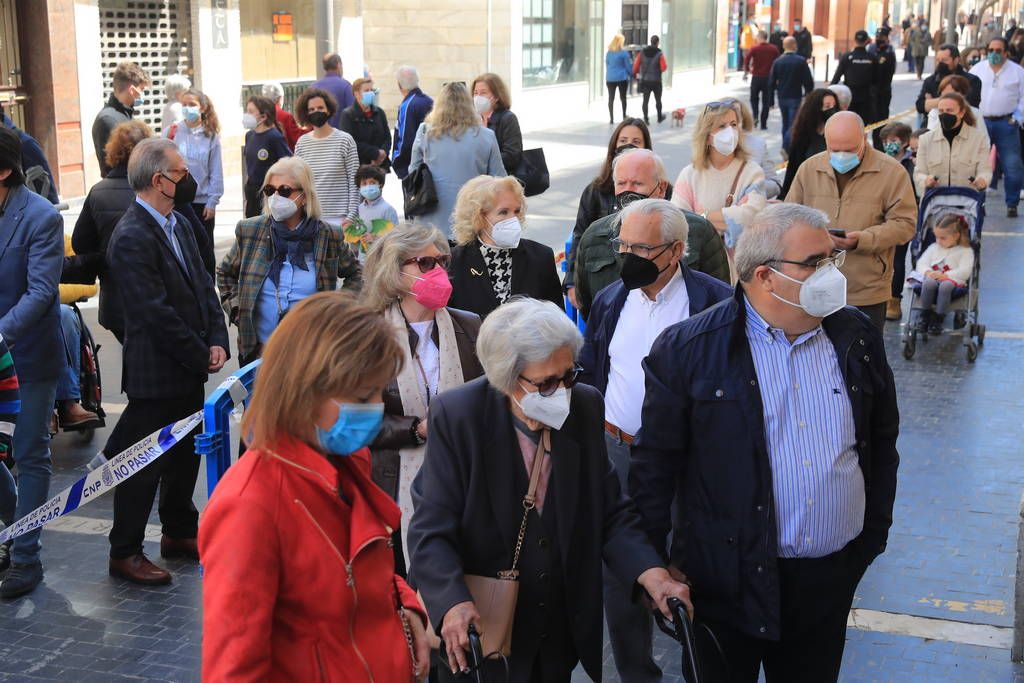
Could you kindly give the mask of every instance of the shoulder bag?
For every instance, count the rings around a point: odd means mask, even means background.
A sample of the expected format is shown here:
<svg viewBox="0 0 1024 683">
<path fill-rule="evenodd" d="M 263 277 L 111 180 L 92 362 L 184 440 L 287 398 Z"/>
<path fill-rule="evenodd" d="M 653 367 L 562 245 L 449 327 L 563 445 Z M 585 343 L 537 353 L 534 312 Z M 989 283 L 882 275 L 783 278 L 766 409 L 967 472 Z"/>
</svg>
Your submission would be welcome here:
<svg viewBox="0 0 1024 683">
<path fill-rule="evenodd" d="M 429 136 L 429 130 L 424 130 L 423 143 L 423 161 L 417 168 L 409 172 L 402 182 L 404 198 L 404 212 L 407 220 L 428 213 L 438 204 L 438 198 L 432 174 L 426 162 L 427 146 L 427 140 Z"/>
</svg>

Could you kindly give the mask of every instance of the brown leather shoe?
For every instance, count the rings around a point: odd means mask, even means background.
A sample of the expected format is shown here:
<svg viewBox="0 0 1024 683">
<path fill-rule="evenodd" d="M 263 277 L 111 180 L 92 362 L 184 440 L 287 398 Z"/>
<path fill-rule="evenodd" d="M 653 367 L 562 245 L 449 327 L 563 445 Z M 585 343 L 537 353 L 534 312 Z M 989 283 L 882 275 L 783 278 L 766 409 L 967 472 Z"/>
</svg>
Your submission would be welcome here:
<svg viewBox="0 0 1024 683">
<path fill-rule="evenodd" d="M 97 429 L 104 425 L 96 413 L 86 410 L 79 402 L 70 400 L 63 402 L 60 411 L 60 425 L 66 431 L 71 431 L 91 429 Z"/>
<path fill-rule="evenodd" d="M 186 539 L 178 539 L 170 537 L 166 535 L 162 535 L 161 540 L 160 553 L 161 557 L 166 559 L 175 558 L 183 558 L 198 561 L 199 557 L 197 542 L 196 538 Z"/>
<path fill-rule="evenodd" d="M 143 553 L 139 553 L 130 557 L 119 559 L 110 558 L 109 563 L 109 571 L 110 575 L 135 583 L 145 585 L 165 585 L 171 583 L 172 576 L 169 572 L 152 563 Z"/>
<path fill-rule="evenodd" d="M 902 320 L 901 299 L 896 297 L 891 297 L 888 302 L 886 309 L 886 320 L 891 321 Z"/>
</svg>

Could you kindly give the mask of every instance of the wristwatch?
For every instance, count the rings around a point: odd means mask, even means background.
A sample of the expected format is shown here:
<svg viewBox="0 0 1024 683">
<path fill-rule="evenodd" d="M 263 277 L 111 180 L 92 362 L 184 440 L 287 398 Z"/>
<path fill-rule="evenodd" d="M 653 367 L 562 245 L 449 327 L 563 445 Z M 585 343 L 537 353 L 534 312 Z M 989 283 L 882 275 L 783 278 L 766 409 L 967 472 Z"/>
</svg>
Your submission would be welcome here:
<svg viewBox="0 0 1024 683">
<path fill-rule="evenodd" d="M 423 419 L 415 417 L 411 425 L 410 430 L 411 436 L 416 446 L 423 446 L 427 440 L 419 435 L 418 428 Z"/>
</svg>

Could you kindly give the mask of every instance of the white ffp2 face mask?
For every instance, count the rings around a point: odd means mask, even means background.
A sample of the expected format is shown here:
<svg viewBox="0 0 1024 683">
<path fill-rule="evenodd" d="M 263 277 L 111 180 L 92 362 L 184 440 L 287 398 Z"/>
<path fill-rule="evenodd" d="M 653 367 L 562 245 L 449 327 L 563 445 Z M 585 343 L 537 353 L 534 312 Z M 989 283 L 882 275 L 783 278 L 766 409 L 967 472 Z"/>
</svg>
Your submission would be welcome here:
<svg viewBox="0 0 1024 683">
<path fill-rule="evenodd" d="M 560 430 L 569 415 L 571 394 L 570 390 L 560 386 L 551 396 L 543 396 L 538 392 L 527 391 L 521 401 L 516 401 L 524 415 L 531 420 L 535 420 L 552 429 Z"/>
<path fill-rule="evenodd" d="M 810 315 L 819 318 L 824 318 L 841 309 L 846 305 L 847 293 L 847 279 L 834 264 L 830 264 L 814 273 L 804 281 L 797 280 L 773 268 L 773 272 L 790 281 L 800 284 L 800 303 L 794 303 L 773 292 L 770 293 L 777 299 L 791 305 L 802 309 Z"/>
<path fill-rule="evenodd" d="M 496 223 L 491 226 L 491 239 L 495 246 L 502 249 L 513 249 L 517 248 L 520 242 L 522 231 L 522 225 L 520 220 L 514 216 Z"/>
<path fill-rule="evenodd" d="M 492 103 L 491 99 L 477 94 L 473 99 L 474 107 L 477 113 L 482 116 L 492 110 Z"/>
<path fill-rule="evenodd" d="M 729 126 L 715 133 L 712 137 L 712 144 L 716 151 L 725 156 L 731 155 L 735 150 L 738 144 L 738 134 L 735 128 Z"/>
<path fill-rule="evenodd" d="M 276 193 L 269 198 L 269 206 L 272 217 L 279 222 L 285 221 L 295 215 L 298 210 L 298 206 L 292 199 L 283 197 Z"/>
</svg>

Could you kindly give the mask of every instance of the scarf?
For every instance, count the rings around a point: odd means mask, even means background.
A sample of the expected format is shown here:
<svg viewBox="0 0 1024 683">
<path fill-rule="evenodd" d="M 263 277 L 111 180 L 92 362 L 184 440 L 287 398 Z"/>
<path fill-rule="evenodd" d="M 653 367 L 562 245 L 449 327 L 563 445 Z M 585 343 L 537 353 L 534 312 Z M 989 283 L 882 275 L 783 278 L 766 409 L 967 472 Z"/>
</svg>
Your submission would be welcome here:
<svg viewBox="0 0 1024 683">
<path fill-rule="evenodd" d="M 511 295 L 512 261 L 512 250 L 493 247 L 480 241 L 479 244 L 481 253 L 488 271 L 490 282 L 496 298 L 499 305 L 505 303 Z"/>
<path fill-rule="evenodd" d="M 427 400 L 422 391 L 417 375 L 419 371 L 409 346 L 409 332 L 399 304 L 395 303 L 389 307 L 385 313 L 386 318 L 394 327 L 405 361 L 397 379 L 398 388 L 404 414 L 408 416 L 423 416 L 427 414 Z M 465 382 L 451 316 L 445 308 L 436 311 L 434 323 L 438 333 L 439 365 L 438 391 L 443 392 L 461 385 Z M 425 452 L 425 445 L 401 449 L 398 490 L 398 502 L 402 513 L 401 529 L 402 541 L 408 564 L 409 550 L 407 541 L 408 527 L 413 511 L 410 487 L 422 464 Z"/>
<path fill-rule="evenodd" d="M 275 287 L 279 286 L 280 271 L 285 259 L 294 267 L 304 271 L 309 271 L 305 256 L 312 251 L 313 245 L 318 232 L 319 222 L 307 217 L 295 230 L 291 230 L 285 225 L 271 218 L 271 233 L 274 251 L 273 258 L 270 264 L 269 276 Z"/>
</svg>

